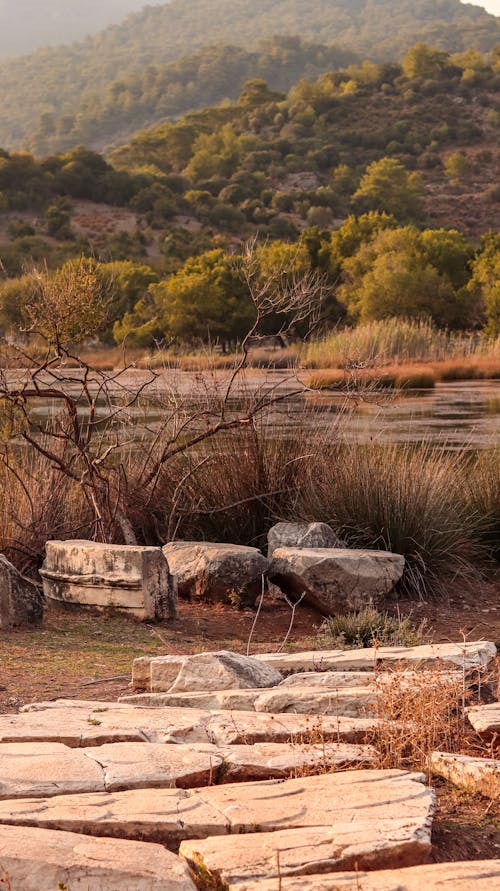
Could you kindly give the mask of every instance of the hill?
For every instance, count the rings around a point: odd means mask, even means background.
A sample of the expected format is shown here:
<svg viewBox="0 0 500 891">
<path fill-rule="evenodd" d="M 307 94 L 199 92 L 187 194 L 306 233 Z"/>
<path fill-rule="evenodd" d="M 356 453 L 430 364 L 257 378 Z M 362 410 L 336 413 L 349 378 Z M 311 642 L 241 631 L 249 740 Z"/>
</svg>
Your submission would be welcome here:
<svg viewBox="0 0 500 891">
<path fill-rule="evenodd" d="M 306 0 L 253 0 L 250 15 L 247 0 L 173 0 L 168 4 L 151 6 L 79 44 L 44 50 L 0 64 L 2 91 L 0 99 L 0 145 L 10 149 L 31 143 L 38 147 L 40 135 L 53 133 L 54 120 L 46 115 L 55 115 L 60 142 L 52 138 L 50 148 L 65 148 L 76 120 L 84 119 L 94 146 L 104 146 L 109 140 L 112 112 L 116 99 L 134 106 L 136 90 L 144 92 L 144 78 L 156 79 L 158 75 L 150 66 L 164 66 L 214 44 L 233 44 L 254 52 L 263 35 L 300 36 L 304 40 L 341 45 L 343 50 L 378 59 L 400 58 L 409 46 L 420 39 L 456 53 L 470 47 L 486 52 L 500 41 L 500 20 L 473 5 L 464 5 L 457 0 Z M 128 121 L 122 139 L 133 129 L 200 106 L 204 101 L 194 88 L 175 108 L 158 100 Z M 230 93 L 232 69 L 217 68 L 219 93 L 213 89 L 208 101 L 217 101 Z M 177 83 L 177 94 L 182 96 L 186 83 L 173 72 L 164 69 L 158 74 L 162 87 Z M 97 118 L 102 114 L 103 101 L 111 112 L 103 121 L 104 133 L 90 123 L 95 107 Z"/>
<path fill-rule="evenodd" d="M 42 3 L 37 0 L 23 0 L 22 4 L 14 0 L 0 0 L 0 57 L 10 57 L 30 52 L 40 47 L 66 43 L 77 40 L 81 40 L 113 23 L 118 22 L 131 12 L 141 9 L 145 4 L 144 0 L 81 0 L 77 3 L 69 3 L 65 0 L 46 0 Z M 150 5 L 156 0 L 149 0 Z"/>
</svg>

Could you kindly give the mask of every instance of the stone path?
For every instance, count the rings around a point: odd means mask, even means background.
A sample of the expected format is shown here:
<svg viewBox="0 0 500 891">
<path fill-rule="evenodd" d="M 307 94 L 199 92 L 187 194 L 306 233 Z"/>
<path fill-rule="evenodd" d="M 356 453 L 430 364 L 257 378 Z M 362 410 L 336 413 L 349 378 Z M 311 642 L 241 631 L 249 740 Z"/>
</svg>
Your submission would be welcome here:
<svg viewBox="0 0 500 891">
<path fill-rule="evenodd" d="M 415 684 L 416 673 L 429 666 L 454 685 L 458 677 L 483 671 L 496 653 L 493 644 L 479 643 L 429 647 L 270 655 L 251 659 L 222 653 L 201 658 L 143 659 L 134 667 L 136 686 L 167 686 L 163 692 L 134 693 L 115 703 L 59 700 L 32 704 L 17 715 L 0 715 L 0 887 L 16 891 L 81 891 L 86 880 L 93 891 L 195 891 L 300 891 L 332 891 L 419 891 L 423 888 L 488 889 L 500 887 L 500 862 L 424 866 L 430 854 L 434 794 L 420 774 L 397 770 L 376 770 L 376 753 L 366 742 L 376 725 L 375 706 L 379 690 L 396 676 L 399 684 Z M 483 795 L 498 796 L 499 762 L 435 752 L 433 771 Z M 500 726 L 497 703 L 468 710 L 469 722 L 493 744 Z M 215 675 L 200 689 L 210 665 Z"/>
</svg>

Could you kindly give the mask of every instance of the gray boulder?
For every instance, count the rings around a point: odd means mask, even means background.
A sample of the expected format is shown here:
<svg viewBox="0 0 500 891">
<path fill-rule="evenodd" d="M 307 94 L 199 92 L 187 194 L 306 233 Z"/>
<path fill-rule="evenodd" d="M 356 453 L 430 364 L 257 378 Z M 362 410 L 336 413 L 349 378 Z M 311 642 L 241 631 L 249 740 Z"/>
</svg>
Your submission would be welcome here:
<svg viewBox="0 0 500 891">
<path fill-rule="evenodd" d="M 308 523 L 298 523 L 282 522 L 273 526 L 268 533 L 268 556 L 270 559 L 277 548 L 341 548 L 345 545 L 329 525 L 320 522 Z"/>
<path fill-rule="evenodd" d="M 270 563 L 256 548 L 220 543 L 177 541 L 164 546 L 163 551 L 171 572 L 177 580 L 179 596 L 187 599 L 196 598 L 212 601 L 237 603 L 241 605 L 253 605 L 262 590 L 262 579 L 266 574 Z"/>
<path fill-rule="evenodd" d="M 132 674 L 132 685 L 134 689 L 157 693 L 162 692 L 174 693 L 236 689 L 248 689 L 272 687 L 280 683 L 284 679 L 279 671 L 255 658 L 228 651 L 220 651 L 189 655 L 178 655 L 155 657 L 140 657 L 134 660 Z"/>
<path fill-rule="evenodd" d="M 17 569 L 8 561 L 4 555 L 0 555 L 0 629 L 7 629 L 27 624 L 37 624 L 41 622 L 43 617 L 43 594 L 36 584 L 19 573 Z"/>
<path fill-rule="evenodd" d="M 362 609 L 369 606 L 377 606 L 392 589 L 402 576 L 405 564 L 404 558 L 400 555 L 382 551 L 313 548 L 309 549 L 293 548 L 282 548 L 275 550 L 268 577 L 288 596 L 297 598 L 305 593 L 305 600 L 326 615 L 334 615 Z"/>
</svg>

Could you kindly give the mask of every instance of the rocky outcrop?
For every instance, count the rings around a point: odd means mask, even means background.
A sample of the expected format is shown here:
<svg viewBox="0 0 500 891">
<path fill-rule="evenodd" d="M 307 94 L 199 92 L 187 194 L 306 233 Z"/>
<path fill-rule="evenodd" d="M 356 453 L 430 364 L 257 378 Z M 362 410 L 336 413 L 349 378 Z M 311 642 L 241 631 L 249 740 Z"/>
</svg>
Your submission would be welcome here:
<svg viewBox="0 0 500 891">
<path fill-rule="evenodd" d="M 362 609 L 369 606 L 377 606 L 392 590 L 403 574 L 405 562 L 403 556 L 385 552 L 360 550 L 316 548 L 294 548 L 275 549 L 268 577 L 288 596 L 296 599 L 304 595 L 305 600 L 326 615 L 341 614 Z"/>
<path fill-rule="evenodd" d="M 274 551 L 279 548 L 344 548 L 345 544 L 338 537 L 332 528 L 324 523 L 296 523 L 282 522 L 273 526 L 268 533 L 268 557 L 272 558 Z"/>
<path fill-rule="evenodd" d="M 61 602 L 102 608 L 113 607 L 143 620 L 161 620 L 175 616 L 177 604 L 177 589 L 161 548 L 103 544 L 94 541 L 47 541 L 45 561 L 41 570 L 45 595 L 48 599 Z"/>
<path fill-rule="evenodd" d="M 213 602 L 222 602 L 240 605 L 253 605 L 262 590 L 263 580 L 270 564 L 257 548 L 220 543 L 178 541 L 169 543 L 163 547 L 163 551 L 171 571 L 177 580 L 179 596 L 188 599 L 197 598 Z"/>
<path fill-rule="evenodd" d="M 43 594 L 33 582 L 21 575 L 18 571 L 4 556 L 0 554 L 0 629 L 7 629 L 24 625 L 41 623 L 43 616 Z"/>
<path fill-rule="evenodd" d="M 200 691 L 216 691 L 235 688 L 240 689 L 270 687 L 280 683 L 283 678 L 279 671 L 262 663 L 259 659 L 227 651 L 221 651 L 182 656 L 142 657 L 134 660 L 132 672 L 132 685 L 134 689 L 156 692 L 178 693 Z"/>
</svg>

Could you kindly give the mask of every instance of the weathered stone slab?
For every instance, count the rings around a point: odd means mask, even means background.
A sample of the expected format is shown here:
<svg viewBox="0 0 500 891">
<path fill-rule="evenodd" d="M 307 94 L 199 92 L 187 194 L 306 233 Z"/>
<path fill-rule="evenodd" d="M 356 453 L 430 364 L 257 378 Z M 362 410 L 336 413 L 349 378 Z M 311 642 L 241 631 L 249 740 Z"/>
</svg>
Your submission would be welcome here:
<svg viewBox="0 0 500 891">
<path fill-rule="evenodd" d="M 500 746 L 500 702 L 495 702 L 489 704 L 473 707 L 467 710 L 468 718 L 474 729 L 478 733 L 486 740 L 493 743 L 496 746 Z"/>
<path fill-rule="evenodd" d="M 0 744 L 0 799 L 44 797 L 68 793 L 104 791 L 103 771 L 95 761 L 85 757 L 81 751 L 77 751 L 58 743 Z"/>
<path fill-rule="evenodd" d="M 58 888 L 66 888 L 70 891 L 89 888 L 93 891 L 115 891 L 119 888 L 128 891 L 197 891 L 186 863 L 159 845 L 103 838 L 91 838 L 67 832 L 11 826 L 2 826 L 0 832 L 0 886 L 11 891 L 54 891 Z"/>
<path fill-rule="evenodd" d="M 43 613 L 43 594 L 34 583 L 20 574 L 14 566 L 8 561 L 4 555 L 0 554 L 0 629 L 7 629 L 27 624 L 37 624 L 42 621 Z"/>
<path fill-rule="evenodd" d="M 114 703 L 96 704 L 88 702 L 83 705 L 64 706 L 14 715 L 0 715 L 0 742 L 61 742 L 70 747 L 99 746 L 106 743 L 131 742 L 157 742 L 161 743 L 208 742 L 205 725 L 210 717 L 210 712 L 193 709 L 142 709 Z"/>
<path fill-rule="evenodd" d="M 322 716 L 293 714 L 277 714 L 250 712 L 218 712 L 211 715 L 206 724 L 207 734 L 211 742 L 220 745 L 254 744 L 262 742 L 285 742 L 308 743 L 320 737 L 325 741 L 340 741 L 352 743 L 363 742 L 368 734 L 376 725 L 375 718 L 352 718 L 327 715 Z"/>
<path fill-rule="evenodd" d="M 278 686 L 279 690 L 284 687 L 288 688 L 293 687 L 310 687 L 325 688 L 329 690 L 334 690 L 354 687 L 358 688 L 363 687 L 368 687 L 374 684 L 376 679 L 376 673 L 373 671 L 353 671 L 306 671 L 288 675 Z"/>
<path fill-rule="evenodd" d="M 160 548 L 106 544 L 81 540 L 47 542 L 45 560 L 41 571 L 45 596 L 52 600 L 101 608 L 113 606 L 141 619 L 159 620 L 175 616 L 177 604 L 177 590 L 166 559 Z"/>
<path fill-rule="evenodd" d="M 109 792 L 128 789 L 151 788 L 189 788 L 214 783 L 223 760 L 215 746 L 204 744 L 198 746 L 133 743 L 113 743 L 94 748 L 88 748 L 81 750 L 84 757 L 100 765 L 103 773 L 104 789 Z"/>
<path fill-rule="evenodd" d="M 320 733 L 325 741 L 337 741 L 353 743 L 363 742 L 367 734 L 375 725 L 374 718 L 350 718 L 327 715 L 319 716 L 284 714 L 279 715 L 251 712 L 207 711 L 191 708 L 141 708 L 124 704 L 93 707 L 93 702 L 87 702 L 84 708 L 80 705 L 63 706 L 13 715 L 0 715 L 0 742 L 60 742 L 72 747 L 101 746 L 107 743 L 130 742 L 171 743 L 211 743 L 217 745 L 250 744 L 258 742 L 283 742 L 306 741 Z"/>
<path fill-rule="evenodd" d="M 254 703 L 261 693 L 260 689 L 224 690 L 207 692 L 167 693 L 145 693 L 127 694 L 120 697 L 119 703 L 151 708 L 173 707 L 180 708 L 193 708 L 224 710 L 251 711 L 254 707 Z"/>
<path fill-rule="evenodd" d="M 217 778 L 218 782 L 252 781 L 277 778 L 287 779 L 297 775 L 304 775 L 316 773 L 326 773 L 334 769 L 339 770 L 352 766 L 369 768 L 376 757 L 376 751 L 369 746 L 340 743 L 328 743 L 308 745 L 261 743 L 263 744 L 214 747 L 223 760 Z"/>
<path fill-rule="evenodd" d="M 257 712 L 262 712 L 278 714 L 287 713 L 317 715 L 332 715 L 348 717 L 358 717 L 369 714 L 374 714 L 376 705 L 376 692 L 365 687 L 334 690 L 324 690 L 313 687 L 305 687 L 276 688 L 262 693 L 254 702 L 254 707 Z"/>
<path fill-rule="evenodd" d="M 403 573 L 405 562 L 403 556 L 381 551 L 353 550 L 342 548 L 304 548 L 282 547 L 274 551 L 269 573 L 270 582 L 279 586 L 284 593 L 291 597 L 305 596 L 305 600 L 327 615 L 331 615 L 378 605 L 400 579 Z"/>
<path fill-rule="evenodd" d="M 132 687 L 150 692 L 182 693 L 187 692 L 270 687 L 279 684 L 283 678 L 279 671 L 262 663 L 259 659 L 227 651 L 220 651 L 189 655 L 150 657 L 140 657 L 134 661 L 132 671 Z"/>
<path fill-rule="evenodd" d="M 431 849 L 431 818 L 424 822 L 402 819 L 336 824 L 238 836 L 218 837 L 183 842 L 178 853 L 188 861 L 195 874 L 205 878 L 209 876 L 215 888 L 250 881 L 260 882 L 267 879 L 327 872 L 335 870 L 391 868 L 408 866 L 427 862 Z M 401 808 L 404 814 L 404 801 Z"/>
<path fill-rule="evenodd" d="M 459 667 L 467 672 L 486 669 L 497 654 L 495 644 L 487 641 L 462 643 L 429 644 L 415 647 L 386 647 L 351 650 L 310 651 L 298 653 L 259 654 L 255 656 L 283 673 L 304 672 L 351 671 L 367 671 L 396 665 L 416 669 L 433 667 L 442 668 Z"/>
<path fill-rule="evenodd" d="M 480 794 L 488 798 L 500 800 L 500 760 L 489 759 L 439 752 L 435 751 L 431 756 L 431 766 L 433 773 L 448 780 L 457 786 L 475 794 Z"/>
<path fill-rule="evenodd" d="M 320 522 L 312 523 L 294 523 L 282 522 L 273 526 L 268 533 L 268 558 L 272 558 L 274 551 L 280 548 L 345 548 L 344 544 L 329 525 Z"/>
<path fill-rule="evenodd" d="M 128 695 L 121 697 L 120 702 L 149 707 L 173 707 L 198 708 L 237 711 L 249 711 L 253 709 L 259 712 L 307 714 L 325 714 L 355 717 L 372 712 L 375 704 L 375 693 L 368 687 L 337 689 L 326 689 L 319 686 L 305 686 L 278 687 L 262 690 L 243 690 L 215 691 L 207 693 L 187 693 L 169 694 L 159 693 Z"/>
<path fill-rule="evenodd" d="M 426 826 L 432 815 L 434 803 L 433 791 L 424 785 L 423 775 L 400 771 L 359 770 L 334 773 L 297 779 L 218 785 L 190 791 L 179 789 L 151 789 L 22 800 L 0 801 L 0 824 L 18 825 L 67 830 L 91 835 L 157 841 L 173 849 L 180 840 L 218 835 L 263 832 L 314 826 L 329 827 L 337 823 L 361 823 L 403 819 Z"/>
<path fill-rule="evenodd" d="M 179 596 L 189 599 L 193 597 L 211 601 L 230 602 L 235 600 L 244 605 L 252 605 L 262 591 L 262 580 L 268 571 L 269 563 L 259 550 L 255 548 L 223 543 L 177 541 L 166 544 L 163 549 L 171 571 L 177 579 Z"/>
<path fill-rule="evenodd" d="M 292 877 L 284 877 L 254 882 L 246 881 L 230 885 L 228 891 L 424 891 L 493 891 L 497 891 L 500 883 L 500 859 L 492 860 L 455 862 L 416 866 L 407 868 L 365 872 L 360 870 Z"/>
</svg>

